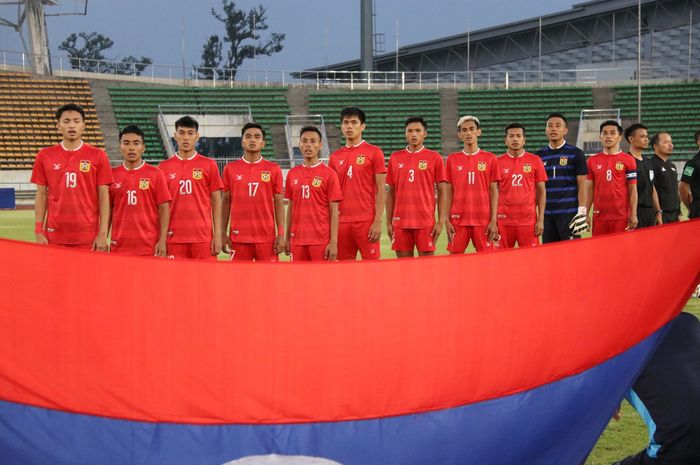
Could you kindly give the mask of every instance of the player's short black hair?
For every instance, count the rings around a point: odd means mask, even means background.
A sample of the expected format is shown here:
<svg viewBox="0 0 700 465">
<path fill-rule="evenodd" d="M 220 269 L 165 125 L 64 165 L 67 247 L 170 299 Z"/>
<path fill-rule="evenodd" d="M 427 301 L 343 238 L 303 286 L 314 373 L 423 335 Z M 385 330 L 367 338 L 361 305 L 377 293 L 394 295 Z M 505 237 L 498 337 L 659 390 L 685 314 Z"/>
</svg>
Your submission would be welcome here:
<svg viewBox="0 0 700 465">
<path fill-rule="evenodd" d="M 364 111 L 358 107 L 354 106 L 349 106 L 342 109 L 340 113 L 340 121 L 342 122 L 344 118 L 349 117 L 356 116 L 360 120 L 361 124 L 365 124 L 366 116 Z"/>
<path fill-rule="evenodd" d="M 85 111 L 81 106 L 74 103 L 69 103 L 62 106 L 56 110 L 55 116 L 56 120 L 60 120 L 63 113 L 67 111 L 73 111 L 78 112 L 82 117 L 85 121 Z"/>
<path fill-rule="evenodd" d="M 524 137 L 526 135 L 526 131 L 525 126 L 520 123 L 510 123 L 512 124 L 507 125 L 504 130 L 504 134 L 507 135 L 509 130 L 512 129 L 522 129 Z"/>
<path fill-rule="evenodd" d="M 306 132 L 314 132 L 318 134 L 320 140 L 322 140 L 322 134 L 318 127 L 309 125 L 301 128 L 300 133 L 299 132 L 300 137 Z"/>
<path fill-rule="evenodd" d="M 650 145 L 652 148 L 656 145 L 658 144 L 660 136 L 664 134 L 666 134 L 670 136 L 670 133 L 666 131 L 663 131 L 656 133 L 651 137 L 650 141 Z"/>
<path fill-rule="evenodd" d="M 700 130 L 699 130 L 695 132 L 694 137 L 696 143 L 700 141 Z"/>
<path fill-rule="evenodd" d="M 199 123 L 193 117 L 189 116 L 184 116 L 175 121 L 175 127 L 176 130 L 181 127 L 188 128 L 192 128 L 198 131 Z"/>
<path fill-rule="evenodd" d="M 242 128 L 241 133 L 241 137 L 243 137 L 248 129 L 259 129 L 261 132 L 264 140 L 266 133 L 262 126 L 260 124 L 252 122 L 250 122 L 245 124 Z"/>
<path fill-rule="evenodd" d="M 563 120 L 565 126 L 568 127 L 568 121 L 566 117 L 563 114 L 559 113 L 552 113 L 547 116 L 546 121 L 547 123 L 550 119 L 555 118 L 559 118 Z"/>
<path fill-rule="evenodd" d="M 140 136 L 142 143 L 145 142 L 145 137 L 143 132 L 137 125 L 131 124 L 126 126 L 122 129 L 121 130 L 119 134 L 119 140 L 121 141 L 123 135 L 128 134 L 135 134 L 139 136 Z"/>
<path fill-rule="evenodd" d="M 427 130 L 428 125 L 427 124 L 423 117 L 416 116 L 407 118 L 405 123 L 405 127 L 412 123 L 419 123 L 423 126 L 424 130 Z"/>
<path fill-rule="evenodd" d="M 623 128 L 618 121 L 614 120 L 607 120 L 600 124 L 599 132 L 602 133 L 604 127 L 609 126 L 614 126 L 616 127 L 619 134 L 623 134 Z"/>
<path fill-rule="evenodd" d="M 625 139 L 628 143 L 630 142 L 630 138 L 633 136 L 636 131 L 641 129 L 648 130 L 648 129 L 644 124 L 640 123 L 635 123 L 625 129 L 624 133 L 624 137 Z"/>
</svg>

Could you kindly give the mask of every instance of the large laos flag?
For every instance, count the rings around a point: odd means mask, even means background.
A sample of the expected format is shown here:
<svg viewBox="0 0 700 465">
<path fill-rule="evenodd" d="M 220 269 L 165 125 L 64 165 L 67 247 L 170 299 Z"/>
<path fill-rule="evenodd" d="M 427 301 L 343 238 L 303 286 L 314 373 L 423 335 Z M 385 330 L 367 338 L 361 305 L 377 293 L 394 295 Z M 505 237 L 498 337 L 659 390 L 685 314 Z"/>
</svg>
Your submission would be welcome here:
<svg viewBox="0 0 700 465">
<path fill-rule="evenodd" d="M 622 397 L 670 322 L 681 310 L 700 278 L 700 222 L 694 221 L 587 240 L 482 255 L 332 264 L 267 264 L 195 263 L 112 256 L 0 241 L 0 464 L 70 465 L 153 464 L 175 465 L 268 464 L 420 465 L 475 464 L 581 465 Z"/>
</svg>

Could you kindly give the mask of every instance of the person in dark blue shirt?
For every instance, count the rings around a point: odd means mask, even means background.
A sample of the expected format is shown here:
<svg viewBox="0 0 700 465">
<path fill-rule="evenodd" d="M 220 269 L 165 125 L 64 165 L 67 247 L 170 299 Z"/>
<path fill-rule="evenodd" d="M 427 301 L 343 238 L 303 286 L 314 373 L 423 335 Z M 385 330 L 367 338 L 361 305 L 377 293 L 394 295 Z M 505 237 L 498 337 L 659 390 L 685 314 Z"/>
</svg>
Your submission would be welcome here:
<svg viewBox="0 0 700 465">
<path fill-rule="evenodd" d="M 617 465 L 700 465 L 700 323 L 696 317 L 688 313 L 681 313 L 673 322 L 667 334 L 637 379 L 626 397 L 647 425 L 650 441 L 649 446 L 637 454 L 614 464 Z"/>
<path fill-rule="evenodd" d="M 546 134 L 550 143 L 536 152 L 544 164 L 548 179 L 545 184 L 546 190 L 546 203 L 544 221 L 543 243 L 560 241 L 581 237 L 572 235 L 570 225 L 573 218 L 578 214 L 586 215 L 586 186 L 587 167 L 585 154 L 582 150 L 566 142 L 565 138 L 568 132 L 568 121 L 562 114 L 554 113 L 547 117 L 546 124 Z"/>
</svg>

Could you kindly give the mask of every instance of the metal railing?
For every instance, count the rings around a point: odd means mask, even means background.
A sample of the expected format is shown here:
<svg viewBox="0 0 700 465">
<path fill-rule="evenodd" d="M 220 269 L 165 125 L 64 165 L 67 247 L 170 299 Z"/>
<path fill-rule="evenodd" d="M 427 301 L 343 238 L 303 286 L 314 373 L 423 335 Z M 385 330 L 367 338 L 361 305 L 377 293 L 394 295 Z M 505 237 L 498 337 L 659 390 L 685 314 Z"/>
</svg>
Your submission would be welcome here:
<svg viewBox="0 0 700 465">
<path fill-rule="evenodd" d="M 130 71 L 126 70 L 123 62 L 107 60 L 92 60 L 51 55 L 50 62 L 54 75 L 65 77 L 102 78 L 166 84 L 181 84 L 198 87 L 264 87 L 271 86 L 294 87 L 309 87 L 319 89 L 333 88 L 357 90 L 388 89 L 439 89 L 443 88 L 480 89 L 573 85 L 595 86 L 627 83 L 635 85 L 638 71 L 636 64 L 626 62 L 614 67 L 563 69 L 542 69 L 504 70 L 395 72 L 391 71 L 317 71 L 287 70 L 229 69 L 149 64 L 142 71 L 138 71 L 138 63 L 129 63 Z M 679 81 L 700 80 L 700 63 L 675 66 L 642 66 L 641 71 L 642 82 Z M 0 69 L 31 72 L 32 56 L 23 52 L 0 50 Z M 111 70 L 107 74 L 100 70 Z M 120 74 L 114 74 L 118 68 Z"/>
</svg>

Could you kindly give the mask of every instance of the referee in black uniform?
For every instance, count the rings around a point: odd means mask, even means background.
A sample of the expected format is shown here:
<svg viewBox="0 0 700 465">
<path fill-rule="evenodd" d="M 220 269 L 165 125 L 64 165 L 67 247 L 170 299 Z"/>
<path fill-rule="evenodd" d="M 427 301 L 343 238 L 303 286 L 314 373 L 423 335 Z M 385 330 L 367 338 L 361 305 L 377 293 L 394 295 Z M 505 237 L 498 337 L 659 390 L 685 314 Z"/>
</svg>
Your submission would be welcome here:
<svg viewBox="0 0 700 465">
<path fill-rule="evenodd" d="M 681 200 L 687 208 L 689 212 L 689 218 L 696 218 L 700 217 L 700 150 L 693 158 L 686 162 L 682 174 L 679 188 Z M 695 133 L 695 141 L 700 149 L 700 130 Z"/>
<path fill-rule="evenodd" d="M 629 457 L 614 465 L 700 465 L 700 323 L 696 317 L 688 313 L 681 313 L 673 322 L 666 336 L 637 379 L 626 397 L 645 422 L 649 430 L 650 442 L 648 447 L 634 456 Z"/>
<path fill-rule="evenodd" d="M 629 152 L 636 160 L 638 202 L 637 211 L 638 220 L 639 222 L 637 228 L 653 226 L 658 224 L 662 224 L 662 215 L 656 190 L 652 182 L 653 170 L 650 159 L 644 157 L 642 151 L 649 148 L 649 140 L 647 127 L 639 122 L 628 127 L 625 131 L 624 135 L 625 139 L 630 145 Z"/>
<path fill-rule="evenodd" d="M 662 219 L 664 224 L 678 221 L 680 213 L 680 201 L 678 187 L 678 177 L 677 170 L 674 163 L 669 159 L 673 151 L 673 146 L 670 134 L 666 132 L 661 132 L 654 135 L 651 139 L 651 145 L 655 153 L 651 160 L 654 172 L 653 183 L 657 192 L 662 213 Z"/>
</svg>

